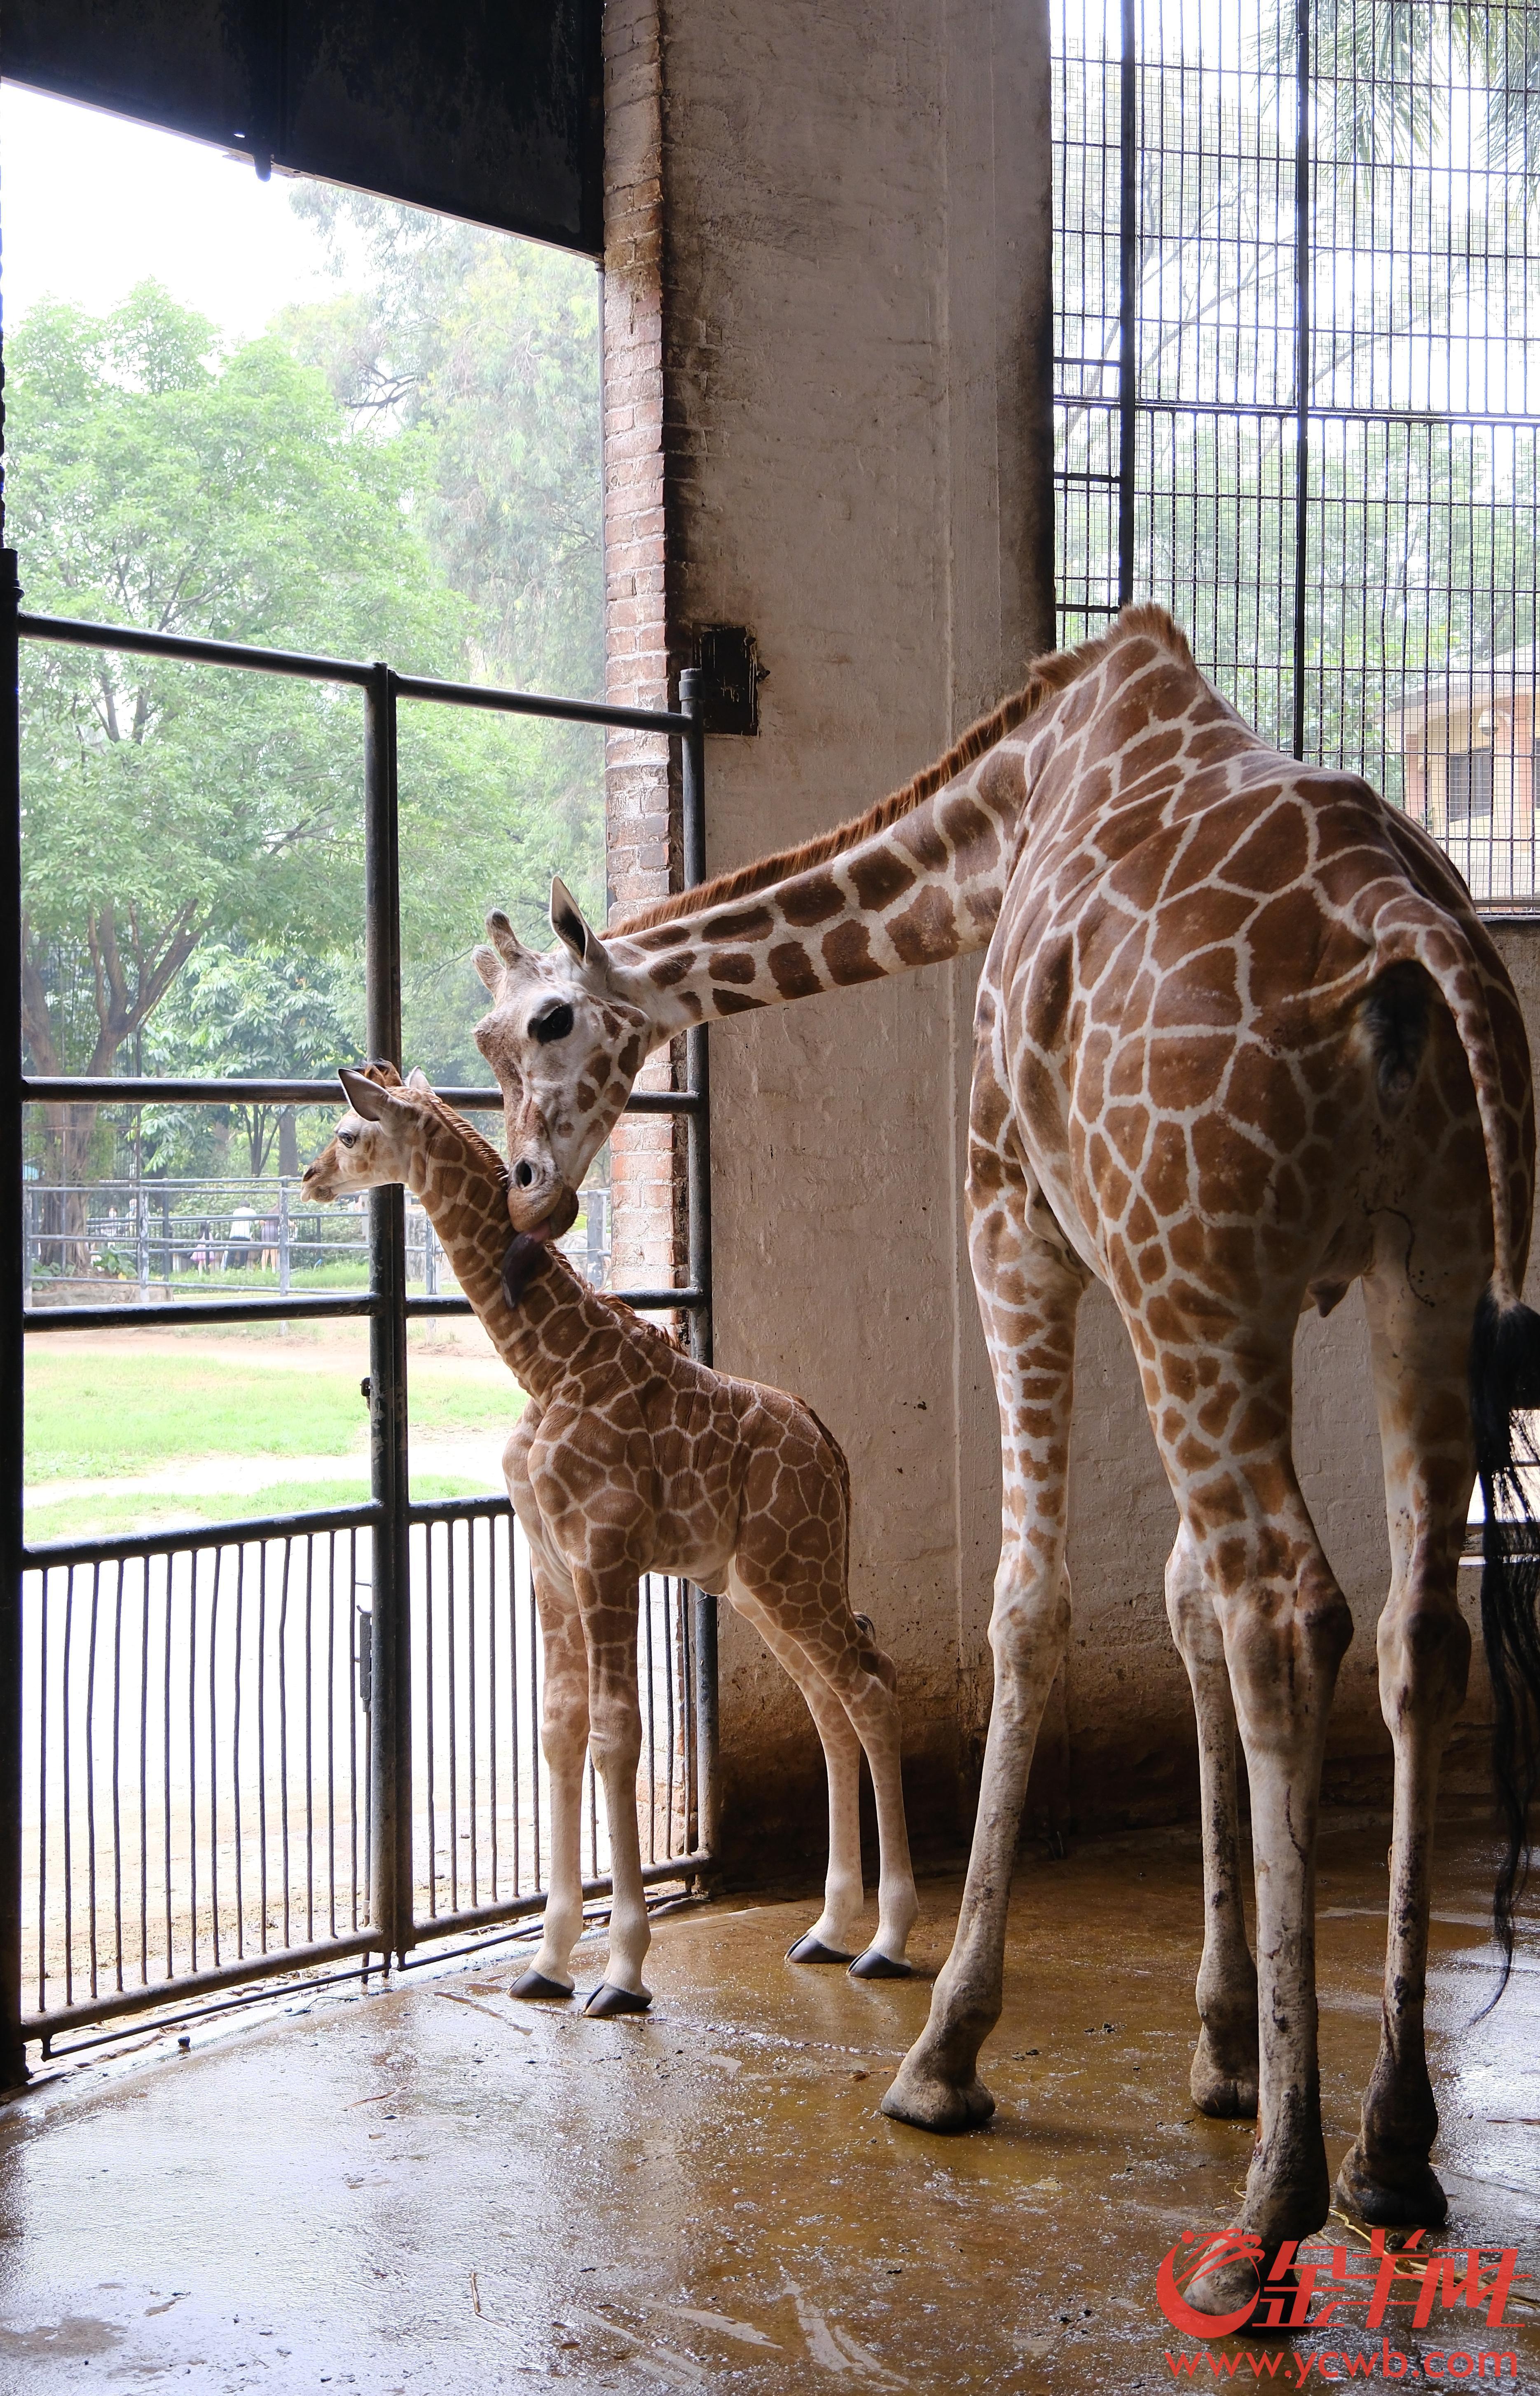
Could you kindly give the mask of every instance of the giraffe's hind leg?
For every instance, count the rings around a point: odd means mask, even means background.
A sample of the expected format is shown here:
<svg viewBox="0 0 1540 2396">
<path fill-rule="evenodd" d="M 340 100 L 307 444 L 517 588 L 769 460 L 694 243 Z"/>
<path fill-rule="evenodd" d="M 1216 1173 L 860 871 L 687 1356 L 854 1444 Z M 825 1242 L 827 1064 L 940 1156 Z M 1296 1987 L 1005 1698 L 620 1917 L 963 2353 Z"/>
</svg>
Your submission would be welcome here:
<svg viewBox="0 0 1540 2396">
<path fill-rule="evenodd" d="M 892 1665 L 875 1645 L 870 1623 L 852 1613 L 841 1589 L 837 1604 L 801 1609 L 797 1634 L 803 1660 L 801 1672 L 790 1664 L 812 1706 L 813 1697 L 805 1673 L 820 1684 L 846 1720 L 866 1755 L 872 1780 L 879 1844 L 878 1928 L 870 1945 L 851 1964 L 852 1977 L 871 1980 L 909 1977 L 904 1950 L 919 1909 L 909 1852 L 901 1773 L 901 1728 Z M 851 1777 L 846 1837 L 854 1861 L 853 1883 L 860 1889 L 858 1772 Z M 769 1591 L 760 1588 L 759 1597 L 773 1603 Z"/>
<path fill-rule="evenodd" d="M 1365 1280 L 1386 1480 L 1393 1581 L 1377 1633 L 1380 1699 L 1394 1750 L 1394 1817 L 1381 2044 L 1363 2106 L 1360 2134 L 1338 2172 L 1335 2195 L 1344 2206 L 1376 2225 L 1440 2224 L 1447 2201 L 1428 2161 L 1439 2120 L 1427 2066 L 1424 2025 L 1432 1844 L 1438 1778 L 1447 1734 L 1465 1696 L 1471 1642 L 1457 1603 L 1456 1583 L 1473 1471 L 1466 1378 L 1472 1314 L 1488 1266 L 1484 1254 L 1465 1256 L 1448 1218 L 1423 1225 Z"/>
<path fill-rule="evenodd" d="M 788 1959 L 795 1963 L 848 1964 L 853 1959 L 864 1898 L 858 1811 L 860 1742 L 844 1708 L 772 1607 L 763 1604 L 744 1583 L 736 1567 L 729 1574 L 728 1593 L 733 1605 L 751 1623 L 801 1692 L 812 1716 L 824 1754 L 828 1785 L 830 1837 L 823 1905 L 816 1922 L 788 1949 Z"/>
<path fill-rule="evenodd" d="M 1221 1631 L 1197 1548 L 1184 1524 L 1171 1553 L 1166 1571 L 1166 1604 L 1173 1633 L 1192 1686 L 1199 1741 L 1204 1897 L 1204 1937 L 1196 1991 L 1201 2028 L 1188 2078 L 1192 2097 L 1200 2110 L 1214 2118 L 1250 2118 L 1257 2110 L 1258 2032 L 1256 1968 L 1247 1943 L 1243 1902 L 1237 1781 L 1236 1721 Z"/>
<path fill-rule="evenodd" d="M 1268 2255 L 1319 2229 L 1328 2216 L 1331 2186 L 1321 2126 L 1315 1977 L 1314 1880 L 1321 1773 L 1337 1669 L 1351 1634 L 1351 1616 L 1329 1567 L 1298 1485 L 1291 1455 L 1293 1320 L 1227 1321 L 1216 1300 L 1157 1338 L 1142 1317 L 1131 1320 L 1158 1445 L 1220 1629 L 1250 1785 L 1255 1888 L 1259 2036 L 1259 2119 L 1240 2225 Z M 1208 2314 L 1227 2314 L 1257 2289 L 1250 2261 L 1221 2255 L 1188 2284 L 1187 2300 Z"/>
</svg>

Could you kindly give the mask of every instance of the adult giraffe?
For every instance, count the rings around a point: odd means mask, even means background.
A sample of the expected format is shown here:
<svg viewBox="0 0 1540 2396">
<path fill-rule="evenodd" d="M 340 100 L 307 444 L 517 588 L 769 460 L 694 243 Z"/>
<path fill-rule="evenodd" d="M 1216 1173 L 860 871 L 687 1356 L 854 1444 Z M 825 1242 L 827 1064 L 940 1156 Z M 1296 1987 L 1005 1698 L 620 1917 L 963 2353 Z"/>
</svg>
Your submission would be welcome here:
<svg viewBox="0 0 1540 2396">
<path fill-rule="evenodd" d="M 1431 1822 L 1440 1749 L 1465 1689 L 1469 1641 L 1455 1601 L 1456 1566 L 1478 1460 L 1494 1520 L 1513 1511 L 1509 1406 L 1540 1401 L 1540 1321 L 1519 1304 L 1533 1206 L 1533 1119 L 1527 1038 L 1511 986 L 1456 873 L 1429 839 L 1355 778 L 1301 765 L 1267 747 L 1206 684 L 1170 619 L 1144 606 L 1085 647 L 1040 661 L 1024 688 L 896 796 L 824 837 L 629 915 L 601 942 L 558 884 L 551 898 L 558 949 L 536 957 L 495 914 L 477 964 L 496 1001 L 476 1036 L 505 1093 L 513 1227 L 560 1223 L 644 1055 L 688 1025 L 888 975 L 983 947 L 967 1179 L 970 1251 L 1001 1407 L 1004 1529 L 991 1627 L 996 1685 L 969 1870 L 954 1948 L 883 2110 L 929 2129 L 965 2128 L 993 2110 L 976 2061 L 999 2012 L 1009 1880 L 1034 1737 L 1067 1635 L 1066 1478 L 1076 1308 L 1093 1274 L 1107 1284 L 1126 1323 L 1181 1524 L 1167 1572 L 1167 1610 L 1192 1684 L 1200 1737 L 1206 1897 L 1193 2094 L 1213 2113 L 1261 2111 L 1242 2222 L 1270 2250 L 1325 2220 L 1330 2188 L 1319 2112 L 1312 1863 L 1327 1712 L 1351 1623 L 1300 1494 L 1291 1455 L 1292 1351 L 1302 1307 L 1330 1308 L 1361 1278 L 1369 1312 L 1394 1571 L 1378 1636 L 1381 1703 L 1394 1742 L 1395 1809 L 1382 2045 L 1338 2190 L 1375 2221 L 1441 2219 L 1423 2025 Z M 1537 1772 L 1533 1725 L 1540 1687 L 1534 1590 L 1492 1533 L 1482 1601 L 1509 1837 L 1496 1911 L 1507 1943 Z M 1241 1910 L 1233 1740 L 1237 1716 L 1250 1780 L 1258 1936 L 1254 1969 Z M 1227 2261 L 1188 2290 L 1200 2308 L 1231 2312 L 1252 2267 Z"/>
</svg>

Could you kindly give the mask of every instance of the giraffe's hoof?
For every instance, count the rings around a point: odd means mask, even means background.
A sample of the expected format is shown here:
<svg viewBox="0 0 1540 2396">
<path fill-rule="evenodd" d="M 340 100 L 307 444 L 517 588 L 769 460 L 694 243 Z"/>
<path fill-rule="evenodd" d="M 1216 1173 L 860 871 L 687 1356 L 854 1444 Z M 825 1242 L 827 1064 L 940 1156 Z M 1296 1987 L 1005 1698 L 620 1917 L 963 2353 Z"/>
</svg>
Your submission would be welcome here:
<svg viewBox="0 0 1540 2396">
<path fill-rule="evenodd" d="M 1449 2202 L 1435 2174 L 1426 2161 L 1407 2160 L 1389 2166 L 1383 2163 L 1377 2171 L 1363 2154 L 1361 2144 L 1355 2143 L 1339 2170 L 1333 2191 L 1338 2207 L 1374 2228 L 1439 2227 L 1446 2220 Z"/>
<path fill-rule="evenodd" d="M 834 1964 L 849 1965 L 853 1959 L 849 1952 L 830 1949 L 809 1932 L 792 1943 L 786 1951 L 786 1960 L 800 1963 L 825 1965 Z"/>
<path fill-rule="evenodd" d="M 564 1985 L 531 1968 L 510 1987 L 508 1993 L 511 1998 L 528 2001 L 568 2001 L 575 1991 L 571 1985 Z"/>
<path fill-rule="evenodd" d="M 1258 2110 L 1258 2068 L 1255 2032 L 1249 2057 L 1243 2058 L 1233 2052 L 1226 2057 L 1217 2052 L 1206 2029 L 1201 2030 L 1189 2072 L 1189 2087 L 1194 2106 L 1207 2117 L 1218 2119 L 1255 2119 Z"/>
<path fill-rule="evenodd" d="M 995 2111 L 995 2100 L 976 2076 L 959 2085 L 908 2059 L 881 2101 L 880 2111 L 888 2118 L 937 2134 L 957 2134 L 983 2124 Z"/>
<path fill-rule="evenodd" d="M 583 2005 L 584 2016 L 593 2019 L 645 2013 L 653 2001 L 646 1990 L 630 1990 L 605 1981 L 593 1990 Z"/>
<path fill-rule="evenodd" d="M 873 1948 L 856 1958 L 848 1966 L 849 1977 L 861 1980 L 904 1979 L 913 1976 L 913 1968 L 906 1960 L 888 1957 Z"/>
<path fill-rule="evenodd" d="M 1206 2270 L 1202 2265 L 1175 2291 L 1173 2301 L 1162 2296 L 1162 2308 L 1174 2320 L 1173 2304 L 1184 2313 L 1181 2325 L 1190 2335 L 1212 2338 L 1231 2335 L 1244 2327 L 1255 2335 L 1272 2324 L 1251 2320 L 1258 2303 L 1264 2273 L 1261 2260 L 1235 2251 L 1238 2233 L 1227 2232 L 1214 2238 L 1215 2260 Z M 1268 2282 L 1269 2295 L 1293 2298 L 1298 2285 L 1292 2270 Z"/>
</svg>

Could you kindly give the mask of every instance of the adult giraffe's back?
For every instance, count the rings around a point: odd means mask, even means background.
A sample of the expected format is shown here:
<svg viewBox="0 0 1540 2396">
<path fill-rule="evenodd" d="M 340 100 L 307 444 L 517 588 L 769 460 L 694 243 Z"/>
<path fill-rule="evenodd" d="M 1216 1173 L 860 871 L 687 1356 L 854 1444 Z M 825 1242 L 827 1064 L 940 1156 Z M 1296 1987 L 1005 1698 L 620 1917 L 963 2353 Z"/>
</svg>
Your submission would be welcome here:
<svg viewBox="0 0 1540 2396">
<path fill-rule="evenodd" d="M 1519 1304 L 1533 1202 L 1533 1125 L 1528 1046 L 1513 990 L 1460 882 L 1435 845 L 1355 779 L 1303 766 L 1267 748 L 1207 686 L 1169 619 L 1140 607 L 1098 643 L 1039 665 L 1026 687 L 935 766 L 856 824 L 631 916 L 601 943 L 558 885 L 551 915 L 563 947 L 536 959 L 496 916 L 480 964 L 497 1002 L 477 1034 L 505 1089 L 518 1229 L 559 1211 L 617 1111 L 643 1056 L 680 1028 L 985 947 L 968 1173 L 971 1253 L 1001 1404 L 1006 1498 L 994 1618 L 995 1698 L 963 1915 L 926 2028 L 885 2099 L 887 2110 L 935 2128 L 964 2127 L 991 2110 L 975 2066 L 999 2007 L 1006 1895 L 1032 1740 L 1065 1637 L 1065 1472 L 1076 1305 L 1092 1274 L 1107 1282 L 1127 1323 L 1180 1519 L 1167 1603 L 1196 1695 L 1204 1783 L 1206 1927 L 1194 2091 L 1212 2110 L 1248 2110 L 1258 2091 L 1256 1989 L 1238 1898 L 1232 1727 L 1238 1712 L 1251 1781 L 1261 1967 L 1260 2131 L 1244 2221 L 1268 2243 L 1319 2226 L 1328 2199 L 1317 2088 L 1311 1888 L 1315 1810 L 1327 1710 L 1350 1622 L 1296 1486 L 1290 1447 L 1293 1332 L 1303 1303 L 1329 1306 L 1361 1277 L 1370 1315 L 1394 1567 L 1379 1639 L 1382 1699 L 1396 1749 L 1396 1826 L 1384 2043 L 1344 2190 L 1376 2219 L 1437 2218 L 1443 2204 L 1427 2161 L 1436 2121 L 1421 2048 L 1429 1831 L 1439 1754 L 1464 1688 L 1468 1641 L 1454 1594 L 1475 1458 L 1467 1374 L 1475 1365 L 1487 1476 L 1506 1472 L 1510 1406 L 1540 1398 L 1540 1323 Z M 1497 1907 L 1506 1939 L 1534 1779 L 1540 1669 L 1533 1585 L 1492 1533 L 1483 1600 L 1510 1844 Z M 1188 2295 L 1223 2311 L 1236 2274 L 1222 2267 Z"/>
</svg>

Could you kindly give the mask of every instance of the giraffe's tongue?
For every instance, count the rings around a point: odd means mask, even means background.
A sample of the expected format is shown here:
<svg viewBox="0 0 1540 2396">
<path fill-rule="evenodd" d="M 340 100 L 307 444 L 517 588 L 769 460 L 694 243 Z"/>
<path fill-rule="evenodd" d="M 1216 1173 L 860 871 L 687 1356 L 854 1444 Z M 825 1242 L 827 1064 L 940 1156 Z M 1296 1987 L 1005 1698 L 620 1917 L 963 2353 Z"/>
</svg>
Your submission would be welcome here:
<svg viewBox="0 0 1540 2396">
<path fill-rule="evenodd" d="M 546 1242 L 536 1233 L 520 1233 L 513 1238 L 505 1253 L 501 1274 L 501 1287 L 505 1301 L 510 1308 L 517 1308 L 531 1277 L 541 1262 L 546 1251 Z"/>
<path fill-rule="evenodd" d="M 579 1203 L 576 1193 L 568 1188 L 564 1188 L 563 1193 L 551 1213 L 541 1223 L 532 1228 L 525 1236 L 542 1244 L 551 1243 L 564 1236 L 576 1220 L 579 1210 Z"/>
</svg>

